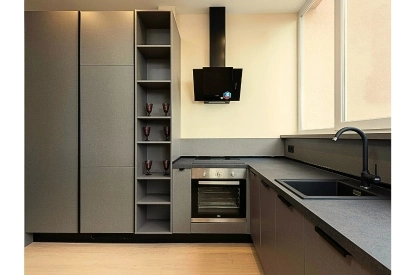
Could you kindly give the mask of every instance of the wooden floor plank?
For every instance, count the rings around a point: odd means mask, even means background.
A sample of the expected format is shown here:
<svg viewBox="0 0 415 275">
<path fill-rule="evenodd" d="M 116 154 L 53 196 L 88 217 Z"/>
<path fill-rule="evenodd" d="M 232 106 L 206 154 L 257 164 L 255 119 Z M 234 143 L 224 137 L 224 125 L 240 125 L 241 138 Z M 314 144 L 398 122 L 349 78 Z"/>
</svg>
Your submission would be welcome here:
<svg viewBox="0 0 415 275">
<path fill-rule="evenodd" d="M 207 274 L 224 275 L 234 274 L 243 275 L 263 275 L 264 273 L 252 244 L 228 243 L 198 243 L 146 244 L 133 243 L 129 244 L 97 243 L 49 243 L 35 242 L 25 247 L 25 274 L 113 274 L 171 275 L 175 274 L 186 275 L 203 275 Z"/>
</svg>

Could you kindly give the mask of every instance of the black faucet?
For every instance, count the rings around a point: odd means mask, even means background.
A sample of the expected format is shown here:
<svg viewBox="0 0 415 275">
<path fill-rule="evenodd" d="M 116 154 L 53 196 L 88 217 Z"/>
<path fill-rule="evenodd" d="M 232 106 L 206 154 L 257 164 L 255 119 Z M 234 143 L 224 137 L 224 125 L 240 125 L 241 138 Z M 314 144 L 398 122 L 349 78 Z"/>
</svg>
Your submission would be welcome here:
<svg viewBox="0 0 415 275">
<path fill-rule="evenodd" d="M 335 141 L 346 131 L 353 131 L 357 133 L 362 138 L 363 144 L 363 168 L 361 174 L 361 187 L 368 189 L 371 187 L 370 183 L 380 183 L 381 179 L 378 175 L 370 174 L 368 170 L 368 141 L 366 136 L 363 131 L 357 128 L 353 127 L 345 127 L 341 129 L 340 129 L 335 135 L 332 140 Z"/>
</svg>

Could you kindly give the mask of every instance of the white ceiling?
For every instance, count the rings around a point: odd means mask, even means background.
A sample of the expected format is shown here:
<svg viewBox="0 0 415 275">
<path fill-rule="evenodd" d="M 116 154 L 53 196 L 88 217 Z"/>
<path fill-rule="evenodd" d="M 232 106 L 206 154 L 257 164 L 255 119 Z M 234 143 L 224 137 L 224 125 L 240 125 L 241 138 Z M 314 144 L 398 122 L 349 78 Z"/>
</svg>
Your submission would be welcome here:
<svg viewBox="0 0 415 275">
<path fill-rule="evenodd" d="M 123 10 L 146 9 L 156 9 L 160 6 L 174 6 L 177 14 L 209 13 L 209 7 L 220 6 L 226 7 L 226 13 L 294 13 L 298 12 L 307 0 L 105 0 L 107 1 L 99 0 L 24 0 L 25 10 Z"/>
</svg>

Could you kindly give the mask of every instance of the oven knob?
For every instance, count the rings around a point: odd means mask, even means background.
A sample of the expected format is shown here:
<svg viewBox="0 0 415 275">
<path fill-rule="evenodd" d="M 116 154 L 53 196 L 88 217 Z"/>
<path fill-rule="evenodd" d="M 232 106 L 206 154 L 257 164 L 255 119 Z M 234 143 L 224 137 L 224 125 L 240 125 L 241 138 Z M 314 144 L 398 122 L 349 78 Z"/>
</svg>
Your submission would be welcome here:
<svg viewBox="0 0 415 275">
<path fill-rule="evenodd" d="M 206 172 L 203 172 L 202 176 L 205 177 L 206 177 Z"/>
<path fill-rule="evenodd" d="M 235 177 L 235 172 L 231 172 L 231 177 Z"/>
<path fill-rule="evenodd" d="M 219 172 L 216 173 L 217 177 L 221 177 L 221 173 Z"/>
</svg>

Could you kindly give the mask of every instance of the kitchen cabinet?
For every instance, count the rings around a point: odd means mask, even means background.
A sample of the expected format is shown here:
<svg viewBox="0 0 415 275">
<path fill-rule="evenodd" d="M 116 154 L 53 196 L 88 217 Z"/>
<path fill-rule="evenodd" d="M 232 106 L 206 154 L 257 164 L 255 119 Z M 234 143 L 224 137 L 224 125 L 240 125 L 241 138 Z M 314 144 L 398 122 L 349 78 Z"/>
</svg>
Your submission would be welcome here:
<svg viewBox="0 0 415 275">
<path fill-rule="evenodd" d="M 106 166 L 117 167 L 133 167 L 134 159 L 134 153 L 133 149 L 134 139 L 134 124 L 133 115 L 134 105 L 133 66 L 81 66 L 81 99 L 80 103 L 81 107 L 81 163 L 82 167 L 102 167 Z"/>
<path fill-rule="evenodd" d="M 258 176 L 254 172 L 250 171 L 249 178 L 251 187 L 250 189 L 253 193 L 251 199 L 251 221 L 250 231 L 253 238 L 254 244 L 262 265 L 266 274 L 275 274 L 276 262 L 275 235 L 276 230 L 275 200 L 276 194 L 265 181 Z M 259 204 L 255 203 L 259 199 Z M 258 217 L 258 211 L 259 213 L 259 220 Z"/>
<path fill-rule="evenodd" d="M 261 179 L 260 182 L 260 209 L 261 221 L 260 225 L 261 243 L 261 250 L 260 254 L 261 262 L 266 273 L 267 274 L 276 274 L 275 268 L 277 259 L 276 256 L 276 242 L 275 244 L 276 224 L 275 201 L 276 194 L 265 181 Z"/>
<path fill-rule="evenodd" d="M 260 186 L 260 180 L 256 174 L 251 170 L 247 170 L 249 171 L 248 178 L 250 186 L 250 234 L 258 255 L 260 256 L 260 245 L 261 241 L 260 236 L 260 193 L 259 194 Z"/>
<path fill-rule="evenodd" d="M 80 214 L 81 218 L 81 222 L 80 226 L 83 233 L 131 233 L 133 229 L 134 206 L 132 202 L 134 197 L 133 182 L 133 176 L 134 174 L 133 167 L 83 167 L 83 173 L 81 174 L 82 190 Z"/>
<path fill-rule="evenodd" d="M 304 274 L 304 216 L 285 198 L 281 194 L 277 194 L 275 209 L 276 225 L 276 238 L 275 243 L 276 259 L 275 257 L 276 274 Z"/>
<path fill-rule="evenodd" d="M 134 65 L 134 15 L 133 11 L 81 11 L 81 23 L 80 36 L 81 40 L 80 49 L 80 65 L 103 65 L 107 66 Z"/>
<path fill-rule="evenodd" d="M 173 212 L 172 216 L 173 220 L 173 233 L 191 233 L 191 169 L 173 169 Z"/>
<path fill-rule="evenodd" d="M 360 274 L 372 274 L 368 269 L 356 261 L 356 259 L 337 243 L 326 233 L 307 219 L 304 219 L 304 225 L 305 243 L 304 247 L 305 251 L 305 274 L 351 274 L 355 275 Z"/>
<path fill-rule="evenodd" d="M 25 233 L 76 233 L 78 229 L 78 105 L 78 11 L 26 11 L 24 15 L 25 39 L 25 152 Z"/>
<path fill-rule="evenodd" d="M 134 57 L 133 45 L 134 35 L 134 11 L 101 11 L 97 12 L 81 11 L 80 16 L 80 141 L 81 166 L 80 177 L 80 233 L 134 233 L 134 228 Z"/>
<path fill-rule="evenodd" d="M 155 10 L 135 10 L 135 17 L 135 143 L 135 159 L 136 201 L 135 234 L 147 233 L 172 233 L 171 205 L 172 195 L 171 189 L 172 181 L 171 172 L 172 160 L 179 157 L 180 151 L 178 147 L 180 135 L 180 82 L 180 38 L 175 20 L 171 11 Z M 157 196 L 151 195 L 152 200 L 142 199 L 143 192 L 150 195 L 150 189 L 156 192 Z M 144 164 L 148 160 L 152 161 L 151 169 L 147 171 Z M 146 112 L 146 103 L 153 104 L 152 112 Z M 144 127 L 149 127 L 149 136 L 145 136 Z M 168 109 L 163 109 L 163 103 L 168 104 Z M 167 161 L 168 167 L 164 168 L 163 161 Z M 153 189 L 156 185 L 158 190 Z"/>
</svg>

